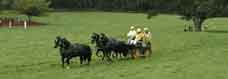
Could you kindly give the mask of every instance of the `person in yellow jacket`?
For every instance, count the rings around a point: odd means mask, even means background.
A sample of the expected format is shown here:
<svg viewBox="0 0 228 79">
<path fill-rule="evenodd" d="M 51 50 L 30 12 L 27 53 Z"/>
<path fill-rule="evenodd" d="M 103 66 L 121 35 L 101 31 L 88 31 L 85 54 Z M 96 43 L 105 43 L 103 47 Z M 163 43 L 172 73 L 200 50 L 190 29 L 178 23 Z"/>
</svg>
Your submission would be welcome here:
<svg viewBox="0 0 228 79">
<path fill-rule="evenodd" d="M 145 35 L 143 31 L 142 33 L 142 29 L 138 28 L 137 31 L 137 33 L 135 37 L 134 42 L 135 45 L 143 43 L 144 39 L 145 41 Z"/>
</svg>

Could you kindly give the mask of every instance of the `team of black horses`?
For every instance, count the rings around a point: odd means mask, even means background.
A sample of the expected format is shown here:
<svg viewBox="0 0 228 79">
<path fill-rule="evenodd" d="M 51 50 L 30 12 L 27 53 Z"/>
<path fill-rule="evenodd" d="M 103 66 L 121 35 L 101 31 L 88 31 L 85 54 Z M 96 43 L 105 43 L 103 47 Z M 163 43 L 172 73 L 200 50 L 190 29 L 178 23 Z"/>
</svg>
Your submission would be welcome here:
<svg viewBox="0 0 228 79">
<path fill-rule="evenodd" d="M 102 60 L 105 60 L 109 62 L 112 62 L 112 59 L 117 58 L 136 58 L 141 56 L 139 55 L 146 56 L 150 56 L 151 52 L 152 54 L 151 44 L 147 44 L 146 46 L 138 45 L 134 45 L 128 44 L 124 41 L 119 40 L 114 38 L 108 37 L 106 34 L 102 33 L 92 33 L 91 38 L 90 36 L 91 42 L 91 43 L 95 45 L 96 52 L 96 56 L 101 57 Z M 61 58 L 62 66 L 63 68 L 65 63 L 68 65 L 69 68 L 70 60 L 71 59 L 75 57 L 79 57 L 80 59 L 80 64 L 84 64 L 85 61 L 87 63 L 85 64 L 90 64 L 92 57 L 92 50 L 90 47 L 90 46 L 78 43 L 72 43 L 66 39 L 67 38 L 61 36 L 57 36 L 55 40 L 55 48 L 59 48 Z"/>
</svg>

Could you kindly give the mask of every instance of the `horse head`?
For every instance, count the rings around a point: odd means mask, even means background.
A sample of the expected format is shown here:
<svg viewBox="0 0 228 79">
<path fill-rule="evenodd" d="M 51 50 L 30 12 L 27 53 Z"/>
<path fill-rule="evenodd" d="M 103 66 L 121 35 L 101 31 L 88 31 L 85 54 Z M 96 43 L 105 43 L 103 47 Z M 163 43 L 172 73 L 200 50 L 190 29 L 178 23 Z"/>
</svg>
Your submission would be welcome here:
<svg viewBox="0 0 228 79">
<path fill-rule="evenodd" d="M 66 39 L 66 38 L 59 36 L 57 36 L 55 40 L 55 44 L 54 48 L 58 48 L 59 47 L 64 48 L 68 48 L 70 46 L 70 42 L 67 40 Z"/>
<path fill-rule="evenodd" d="M 91 36 L 91 43 L 94 44 L 94 43 L 99 41 L 100 37 L 100 35 L 96 33 L 93 33 Z"/>
<path fill-rule="evenodd" d="M 103 33 L 99 34 L 101 35 L 100 41 L 104 44 L 106 44 L 109 40 L 109 38 Z"/>
</svg>

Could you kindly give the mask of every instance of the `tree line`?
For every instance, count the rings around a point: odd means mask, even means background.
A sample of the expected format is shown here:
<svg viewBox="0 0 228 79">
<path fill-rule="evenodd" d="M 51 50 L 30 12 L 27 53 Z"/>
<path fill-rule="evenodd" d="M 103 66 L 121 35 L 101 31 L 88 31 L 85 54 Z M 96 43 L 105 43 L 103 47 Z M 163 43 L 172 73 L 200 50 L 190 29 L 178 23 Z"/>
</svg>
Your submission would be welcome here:
<svg viewBox="0 0 228 79">
<path fill-rule="evenodd" d="M 130 11 L 147 13 L 148 15 L 148 19 L 157 14 L 162 13 L 169 13 L 176 14 L 182 16 L 183 21 L 184 20 L 190 20 L 192 21 L 194 25 L 195 31 L 202 31 L 202 25 L 204 21 L 210 18 L 219 17 L 224 17 L 228 16 L 228 0 L 0 0 L 0 10 L 9 9 L 13 9 L 17 10 L 22 13 L 31 16 L 36 16 L 46 11 L 51 8 L 54 10 L 62 9 L 73 10 L 90 10 L 88 9 L 107 11 L 121 11 L 126 12 Z"/>
<path fill-rule="evenodd" d="M 152 18 L 150 17 L 160 13 L 169 13 L 176 14 L 182 16 L 182 19 L 185 20 L 190 20 L 193 22 L 194 26 L 194 31 L 202 31 L 202 25 L 207 19 L 217 17 L 223 17 L 228 16 L 228 0 L 51 0 L 52 4 L 51 2 L 50 7 L 57 9 L 63 9 L 65 8 L 74 10 L 87 9 L 91 9 L 107 11 L 132 11 L 139 12 L 148 13 L 148 18 Z"/>
<path fill-rule="evenodd" d="M 51 2 L 50 7 L 57 9 L 75 9 L 73 10 L 82 9 L 94 9 L 98 10 L 113 11 L 147 11 L 149 9 L 169 10 L 177 9 L 177 6 L 175 1 L 173 0 L 51 0 L 52 4 Z M 165 5 L 162 4 L 166 3 L 165 4 Z"/>
</svg>

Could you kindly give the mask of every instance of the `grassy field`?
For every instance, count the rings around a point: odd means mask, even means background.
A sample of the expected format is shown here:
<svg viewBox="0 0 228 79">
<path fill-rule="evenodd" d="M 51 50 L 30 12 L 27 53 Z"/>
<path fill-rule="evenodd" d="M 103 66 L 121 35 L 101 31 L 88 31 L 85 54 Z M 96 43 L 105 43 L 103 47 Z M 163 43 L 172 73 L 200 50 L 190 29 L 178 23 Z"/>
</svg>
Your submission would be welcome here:
<svg viewBox="0 0 228 79">
<path fill-rule="evenodd" d="M 46 17 L 36 17 L 32 19 L 50 24 L 39 27 L 33 27 L 26 30 L 22 28 L 15 28 L 11 29 L 5 28 L 0 28 L 0 79 L 227 79 L 228 77 L 228 40 L 228 27 L 227 18 L 221 18 L 211 19 L 206 22 L 209 26 L 209 31 L 200 33 L 183 32 L 183 25 L 187 22 L 178 19 L 178 16 L 170 15 L 161 15 L 153 17 L 151 20 L 147 20 L 145 14 L 125 13 L 90 12 L 63 12 L 59 13 L 50 13 L 50 15 Z M 69 70 L 61 68 L 60 61 L 59 50 L 53 48 L 54 44 L 54 40 L 57 35 L 61 35 L 73 42 L 77 42 L 91 45 L 93 49 L 95 47 L 89 43 L 90 34 L 94 32 L 103 32 L 108 34 L 108 35 L 119 39 L 126 40 L 125 34 L 128 30 L 130 25 L 148 26 L 152 32 L 153 38 L 152 37 L 153 49 L 153 56 L 145 59 L 129 60 L 116 60 L 111 64 L 102 64 L 99 59 L 94 56 L 91 66 L 80 66 L 78 59 L 74 59 Z"/>
</svg>

